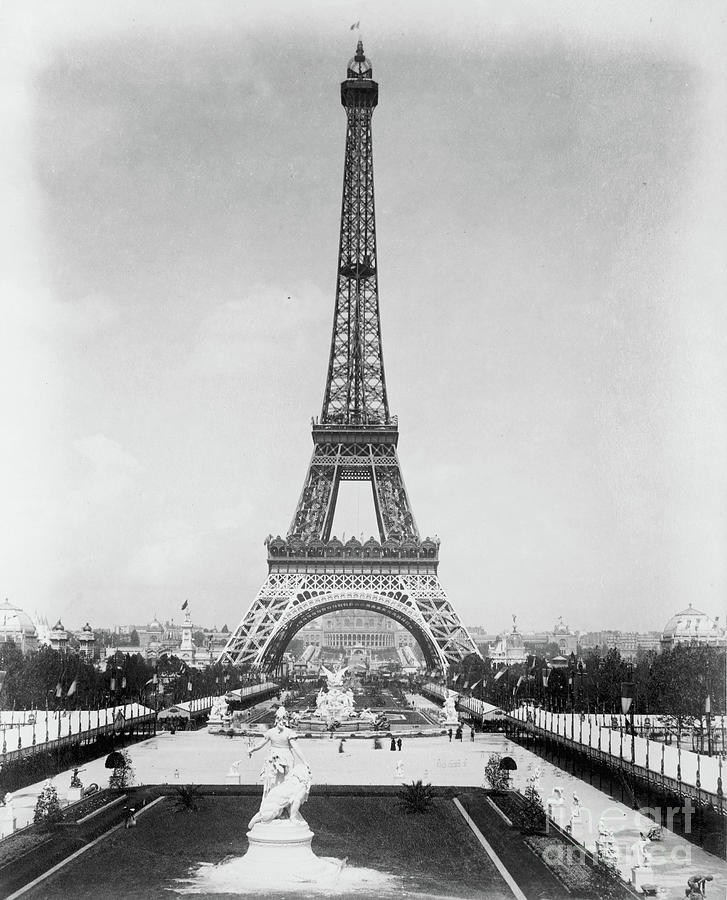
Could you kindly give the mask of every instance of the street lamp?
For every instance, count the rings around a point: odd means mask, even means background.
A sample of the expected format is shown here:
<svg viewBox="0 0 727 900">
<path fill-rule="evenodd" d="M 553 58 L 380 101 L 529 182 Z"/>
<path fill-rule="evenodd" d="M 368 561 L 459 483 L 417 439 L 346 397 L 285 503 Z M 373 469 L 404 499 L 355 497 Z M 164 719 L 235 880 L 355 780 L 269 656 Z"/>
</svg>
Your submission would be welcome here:
<svg viewBox="0 0 727 900">
<path fill-rule="evenodd" d="M 711 722 L 711 695 L 708 693 L 705 700 L 705 709 L 707 733 L 708 749 L 708 756 L 712 757 L 712 745 Z"/>
<path fill-rule="evenodd" d="M 633 681 L 630 681 L 621 683 L 621 699 L 622 713 L 625 716 L 630 714 L 631 734 L 631 747 L 632 765 L 635 761 L 635 740 L 634 717 L 634 707 L 633 702 L 635 694 L 635 686 Z"/>
</svg>

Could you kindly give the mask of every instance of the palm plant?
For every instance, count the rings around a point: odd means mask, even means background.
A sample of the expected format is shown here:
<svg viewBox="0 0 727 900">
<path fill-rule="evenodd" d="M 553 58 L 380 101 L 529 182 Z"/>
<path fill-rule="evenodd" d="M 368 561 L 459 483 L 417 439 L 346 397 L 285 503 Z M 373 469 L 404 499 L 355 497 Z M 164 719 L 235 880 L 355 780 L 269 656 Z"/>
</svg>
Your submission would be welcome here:
<svg viewBox="0 0 727 900">
<path fill-rule="evenodd" d="M 431 784 L 424 784 L 420 779 L 409 784 L 403 785 L 399 793 L 399 800 L 406 813 L 412 813 L 423 814 L 429 812 L 433 802 L 435 794 Z"/>
<path fill-rule="evenodd" d="M 175 807 L 178 812 L 197 812 L 202 796 L 199 786 L 192 784 L 180 785 L 175 788 Z"/>
</svg>

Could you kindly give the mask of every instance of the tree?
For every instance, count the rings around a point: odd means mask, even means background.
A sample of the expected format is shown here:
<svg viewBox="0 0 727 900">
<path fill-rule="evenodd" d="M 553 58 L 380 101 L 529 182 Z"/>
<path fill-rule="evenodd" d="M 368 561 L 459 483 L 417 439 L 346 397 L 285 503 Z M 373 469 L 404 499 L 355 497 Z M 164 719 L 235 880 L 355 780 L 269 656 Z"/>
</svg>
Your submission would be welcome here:
<svg viewBox="0 0 727 900">
<path fill-rule="evenodd" d="M 497 790 L 509 789 L 509 776 L 507 770 L 500 768 L 502 757 L 500 753 L 492 753 L 485 766 L 484 773 L 484 777 L 489 785 L 490 789 Z"/>
<path fill-rule="evenodd" d="M 660 715 L 666 727 L 673 732 L 680 744 L 683 731 L 688 727 L 704 734 L 706 726 L 705 715 L 705 702 L 708 695 L 711 699 L 713 716 L 724 714 L 725 696 L 725 652 L 716 648 L 678 645 L 655 656 L 650 668 L 647 686 L 649 710 Z"/>
<path fill-rule="evenodd" d="M 33 822 L 45 829 L 51 827 L 54 823 L 59 822 L 62 818 L 62 812 L 56 788 L 49 782 L 41 791 L 37 799 L 34 814 Z"/>
<path fill-rule="evenodd" d="M 229 629 L 226 623 L 222 625 L 221 633 L 226 634 L 230 633 L 229 632 Z"/>
<path fill-rule="evenodd" d="M 124 789 L 133 784 L 135 776 L 135 772 L 130 758 L 127 751 L 117 751 L 116 756 L 114 769 L 109 779 L 109 787 L 116 789 Z"/>
<path fill-rule="evenodd" d="M 131 632 L 129 638 L 129 646 L 140 646 L 140 640 L 139 635 L 135 627 Z"/>
<path fill-rule="evenodd" d="M 517 824 L 524 833 L 539 833 L 543 831 L 546 821 L 546 817 L 543 803 L 537 788 L 537 783 L 535 778 L 529 778 L 524 793 L 525 804 L 519 815 Z"/>
</svg>

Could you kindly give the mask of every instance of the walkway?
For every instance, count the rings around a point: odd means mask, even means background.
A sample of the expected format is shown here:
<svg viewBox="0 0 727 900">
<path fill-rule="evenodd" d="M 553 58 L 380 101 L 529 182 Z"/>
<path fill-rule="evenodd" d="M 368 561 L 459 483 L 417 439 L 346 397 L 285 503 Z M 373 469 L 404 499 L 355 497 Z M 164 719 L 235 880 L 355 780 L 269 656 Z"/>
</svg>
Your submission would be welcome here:
<svg viewBox="0 0 727 900">
<path fill-rule="evenodd" d="M 534 707 L 524 705 L 508 714 L 511 718 L 524 723 L 528 721 L 537 729 L 552 735 L 567 739 L 579 747 L 598 752 L 615 766 L 626 764 L 650 773 L 657 784 L 661 778 L 712 796 L 713 805 L 724 807 L 724 796 L 722 792 L 722 758 L 697 753 L 638 736 L 633 737 L 622 729 L 616 730 L 611 727 L 611 715 L 553 713 Z"/>
</svg>

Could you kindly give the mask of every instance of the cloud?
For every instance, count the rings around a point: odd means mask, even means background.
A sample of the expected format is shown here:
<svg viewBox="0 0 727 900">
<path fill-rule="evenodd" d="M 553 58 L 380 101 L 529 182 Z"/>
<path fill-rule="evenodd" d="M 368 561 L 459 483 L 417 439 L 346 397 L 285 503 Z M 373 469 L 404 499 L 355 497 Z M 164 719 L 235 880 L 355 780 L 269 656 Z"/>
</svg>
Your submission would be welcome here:
<svg viewBox="0 0 727 900">
<path fill-rule="evenodd" d="M 202 540 L 201 532 L 191 523 L 177 518 L 167 518 L 158 521 L 151 526 L 140 547 L 132 553 L 125 574 L 131 581 L 147 585 L 172 586 L 183 582 L 197 563 Z"/>
<path fill-rule="evenodd" d="M 212 526 L 215 530 L 224 531 L 239 530 L 253 520 L 256 510 L 255 505 L 245 499 L 236 506 L 218 509 L 212 512 Z"/>
<path fill-rule="evenodd" d="M 100 433 L 79 438 L 73 443 L 74 448 L 87 464 L 87 469 L 82 483 L 81 494 L 86 503 L 105 503 L 118 498 L 129 490 L 143 469 L 138 460 L 117 442 Z"/>
<path fill-rule="evenodd" d="M 277 285 L 266 285 L 250 289 L 243 298 L 227 301 L 215 307 L 199 326 L 196 345 L 190 354 L 189 368 L 192 373 L 210 377 L 235 376 L 259 371 L 266 366 L 278 366 L 277 359 L 283 346 L 290 355 L 309 344 L 309 335 L 317 334 L 321 325 L 330 315 L 330 298 L 313 285 L 299 286 L 294 290 Z"/>
</svg>

